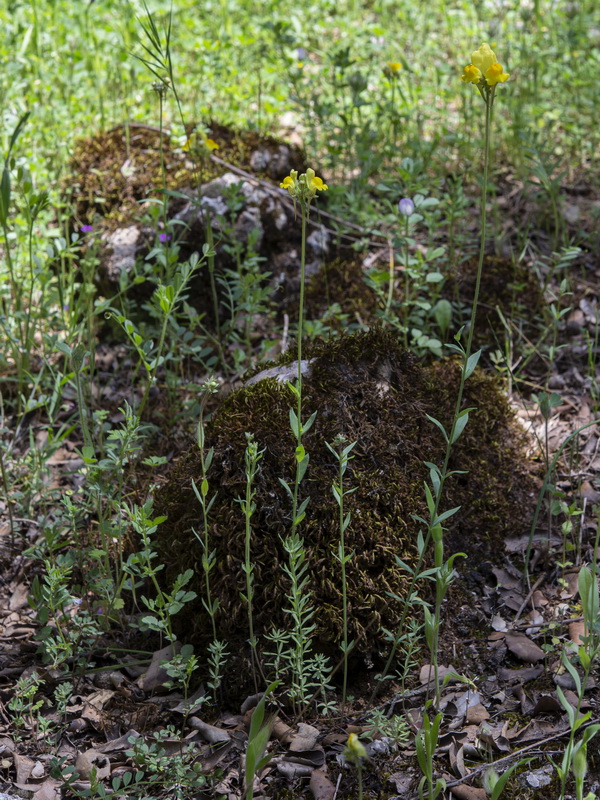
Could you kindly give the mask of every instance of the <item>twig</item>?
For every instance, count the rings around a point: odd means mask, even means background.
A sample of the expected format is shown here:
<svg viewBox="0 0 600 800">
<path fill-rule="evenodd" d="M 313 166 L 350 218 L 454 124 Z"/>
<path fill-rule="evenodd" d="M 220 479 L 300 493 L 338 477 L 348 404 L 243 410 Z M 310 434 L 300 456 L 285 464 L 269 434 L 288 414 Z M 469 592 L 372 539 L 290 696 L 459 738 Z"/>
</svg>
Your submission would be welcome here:
<svg viewBox="0 0 600 800">
<path fill-rule="evenodd" d="M 531 588 L 519 608 L 513 621 L 513 624 L 518 621 L 525 607 L 531 598 L 533 594 L 538 587 L 546 577 L 546 573 L 542 573 Z"/>
<path fill-rule="evenodd" d="M 535 742 L 509 755 L 489 764 L 482 765 L 463 777 L 447 783 L 445 788 L 451 788 L 465 783 L 491 768 L 495 768 L 506 763 L 518 758 L 523 754 L 570 734 L 570 729 L 568 729 L 541 740 Z M 399 795 L 388 797 L 388 800 L 419 800 L 419 795 L 414 795 L 409 798 Z M 597 724 L 600 718 L 593 720 L 589 720 L 586 724 L 581 726 L 581 730 L 593 724 Z"/>
</svg>

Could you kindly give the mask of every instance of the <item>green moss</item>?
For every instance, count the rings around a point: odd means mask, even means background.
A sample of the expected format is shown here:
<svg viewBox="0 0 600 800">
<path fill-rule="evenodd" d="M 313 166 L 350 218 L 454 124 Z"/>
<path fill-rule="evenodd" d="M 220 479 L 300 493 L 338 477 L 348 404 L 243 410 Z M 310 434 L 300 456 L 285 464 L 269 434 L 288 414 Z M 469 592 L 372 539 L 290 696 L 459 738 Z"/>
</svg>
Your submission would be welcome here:
<svg viewBox="0 0 600 800">
<path fill-rule="evenodd" d="M 347 548 L 355 553 L 347 571 L 352 638 L 356 639 L 358 652 L 375 654 L 384 649 L 382 628 L 395 629 L 402 609 L 389 595 L 406 595 L 407 574 L 397 567 L 395 556 L 414 563 L 418 526 L 412 515 L 424 513 L 423 482 L 426 476 L 425 460 L 440 462 L 444 452 L 440 434 L 426 416 L 433 415 L 449 426 L 460 376 L 456 363 L 448 361 L 429 367 L 419 366 L 390 331 L 377 330 L 308 345 L 305 356 L 312 360 L 312 374 L 304 382 L 304 417 L 317 410 L 317 421 L 304 440 L 311 464 L 301 488 L 301 498 L 310 497 L 307 516 L 302 525 L 310 565 L 311 589 L 315 598 L 317 631 L 322 649 L 334 650 L 342 631 L 339 565 L 333 556 L 339 536 L 337 509 L 331 490 L 337 467 L 325 444 L 341 433 L 357 444 L 346 477 L 346 487 L 355 489 L 346 504 L 353 517 L 347 532 Z M 288 582 L 282 568 L 286 560 L 281 541 L 290 530 L 290 504 L 279 477 L 293 483 L 295 442 L 289 429 L 289 407 L 294 403 L 290 391 L 271 377 L 233 393 L 222 403 L 208 431 L 207 445 L 216 451 L 209 481 L 219 493 L 211 514 L 211 540 L 218 556 L 212 586 L 220 602 L 219 627 L 222 636 L 244 636 L 246 608 L 239 594 L 244 590 L 243 560 L 244 524 L 237 499 L 245 490 L 244 462 L 245 432 L 251 431 L 265 452 L 255 486 L 257 511 L 253 519 L 252 557 L 255 565 L 255 604 L 258 631 L 283 624 Z M 514 519 L 527 517 L 528 483 L 521 448 L 521 437 L 512 423 L 511 413 L 497 381 L 477 372 L 468 383 L 464 404 L 478 409 L 455 448 L 450 467 L 469 472 L 449 481 L 445 507 L 463 506 L 449 533 L 451 547 L 461 549 L 475 560 L 488 557 L 507 533 L 514 530 Z M 190 483 L 200 477 L 199 456 L 193 447 L 156 499 L 159 512 L 168 514 L 168 521 L 160 528 L 156 546 L 167 567 L 164 577 L 169 581 L 190 565 L 196 569 L 196 590 L 201 594 L 201 550 L 190 528 L 198 528 L 200 516 Z M 186 640 L 204 641 L 208 628 L 199 601 L 191 625 L 189 617 L 179 631 Z"/>
<path fill-rule="evenodd" d="M 545 305 L 542 290 L 537 279 L 530 269 L 514 260 L 487 255 L 484 262 L 475 339 L 480 347 L 496 340 L 502 345 L 507 334 L 497 309 L 499 309 L 506 319 L 517 320 L 523 332 L 529 335 L 535 331 L 535 320 L 540 318 L 540 313 Z M 478 258 L 472 258 L 459 266 L 445 284 L 444 295 L 450 300 L 454 300 L 458 292 L 462 304 L 471 307 L 474 294 L 478 262 Z M 514 330 L 511 335 L 516 338 Z"/>
<path fill-rule="evenodd" d="M 341 314 L 347 317 L 346 326 L 340 323 L 337 329 L 339 332 L 349 324 L 358 322 L 367 323 L 374 317 L 377 306 L 377 297 L 364 281 L 365 274 L 361 259 L 356 257 L 344 259 L 340 258 L 324 264 L 320 270 L 307 281 L 305 314 L 307 319 L 322 319 L 333 304 L 338 303 Z M 287 304 L 286 310 L 292 319 L 297 318 L 298 306 L 297 302 Z"/>
</svg>

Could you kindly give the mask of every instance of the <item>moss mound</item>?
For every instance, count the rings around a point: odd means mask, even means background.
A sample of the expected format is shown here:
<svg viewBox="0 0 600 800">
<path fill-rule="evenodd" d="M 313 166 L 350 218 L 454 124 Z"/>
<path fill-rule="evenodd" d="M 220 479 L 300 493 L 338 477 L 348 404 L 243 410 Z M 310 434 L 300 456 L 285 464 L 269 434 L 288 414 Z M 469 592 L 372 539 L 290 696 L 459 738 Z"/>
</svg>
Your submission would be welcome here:
<svg viewBox="0 0 600 800">
<path fill-rule="evenodd" d="M 64 190 L 75 197 L 75 215 L 79 223 L 92 224 L 97 216 L 103 218 L 103 228 L 111 229 L 137 221 L 140 215 L 139 202 L 162 192 L 161 135 L 159 128 L 139 123 L 130 123 L 81 141 L 76 144 Z M 215 154 L 218 158 L 263 178 L 279 181 L 283 179 L 291 167 L 301 171 L 306 168 L 303 151 L 296 146 L 284 143 L 277 139 L 250 131 L 241 131 L 216 123 L 211 123 L 207 128 L 207 135 L 215 140 L 220 147 Z M 165 168 L 167 189 L 173 190 L 196 184 L 198 177 L 188 156 L 178 148 L 173 147 L 168 132 L 163 132 L 162 145 Z M 228 169 L 214 160 L 206 159 L 201 178 L 202 182 L 210 181 Z"/>
<path fill-rule="evenodd" d="M 317 420 L 305 439 L 310 465 L 300 495 L 311 499 L 302 529 L 310 565 L 310 585 L 314 599 L 318 637 L 326 650 L 339 641 L 342 630 L 340 568 L 334 557 L 338 540 L 338 509 L 330 489 L 338 466 L 325 444 L 340 434 L 357 443 L 345 477 L 346 487 L 355 489 L 345 503 L 353 517 L 346 533 L 347 549 L 355 552 L 348 568 L 348 593 L 352 633 L 358 652 L 376 654 L 383 640 L 382 628 L 394 629 L 401 610 L 388 594 L 406 594 L 406 574 L 397 567 L 394 556 L 414 562 L 418 527 L 411 515 L 423 513 L 424 460 L 439 462 L 443 454 L 442 437 L 426 415 L 431 414 L 448 427 L 453 411 L 459 378 L 458 364 L 448 361 L 427 368 L 416 363 L 391 332 L 376 330 L 312 344 L 305 353 L 312 367 L 304 382 L 304 417 L 317 410 Z M 274 378 L 265 378 L 232 393 L 221 405 L 208 430 L 207 445 L 215 448 L 209 483 L 219 492 L 211 513 L 211 542 L 218 560 L 212 576 L 213 591 L 220 601 L 218 624 L 222 636 L 246 638 L 246 608 L 239 594 L 244 590 L 244 522 L 238 501 L 245 493 L 244 455 L 247 432 L 252 432 L 260 448 L 265 449 L 255 484 L 257 509 L 253 519 L 252 558 L 254 564 L 256 625 L 259 632 L 283 624 L 289 580 L 281 567 L 287 562 L 281 541 L 290 528 L 290 502 L 278 478 L 293 483 L 295 442 L 289 428 L 290 390 Z M 464 405 L 478 407 L 453 452 L 451 468 L 470 471 L 449 481 L 445 507 L 461 505 L 463 510 L 451 520 L 450 547 L 463 549 L 475 563 L 487 557 L 516 523 L 527 520 L 531 487 L 522 453 L 522 436 L 513 425 L 511 412 L 496 380 L 476 371 L 468 383 Z M 191 529 L 199 529 L 200 511 L 190 481 L 201 481 L 200 459 L 193 447 L 157 496 L 157 511 L 169 517 L 157 534 L 156 547 L 166 565 L 165 578 L 168 582 L 191 565 L 195 570 L 195 590 L 202 596 L 202 550 Z M 174 621 L 183 639 L 201 644 L 210 630 L 199 598 L 193 617 Z"/>
<path fill-rule="evenodd" d="M 477 346 L 483 346 L 492 342 L 504 343 L 506 332 L 497 309 L 499 309 L 506 318 L 519 321 L 519 326 L 528 337 L 535 333 L 540 314 L 545 304 L 542 287 L 530 268 L 514 260 L 492 256 L 486 256 L 484 264 L 478 311 L 476 335 Z M 475 290 L 478 260 L 474 257 L 461 265 L 445 285 L 444 296 L 451 300 L 455 297 L 457 289 L 462 303 L 471 308 Z M 495 343 L 491 349 L 497 349 Z"/>
</svg>

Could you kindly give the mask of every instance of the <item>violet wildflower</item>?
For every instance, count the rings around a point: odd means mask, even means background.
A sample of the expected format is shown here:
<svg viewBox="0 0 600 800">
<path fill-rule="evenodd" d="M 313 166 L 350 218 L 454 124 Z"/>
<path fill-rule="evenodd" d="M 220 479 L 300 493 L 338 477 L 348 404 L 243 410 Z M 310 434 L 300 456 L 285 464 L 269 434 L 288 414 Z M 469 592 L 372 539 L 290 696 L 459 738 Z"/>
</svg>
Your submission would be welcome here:
<svg viewBox="0 0 600 800">
<path fill-rule="evenodd" d="M 398 206 L 399 211 L 403 216 L 409 217 L 413 213 L 414 209 L 414 202 L 409 198 L 403 198 L 399 201 Z"/>
<path fill-rule="evenodd" d="M 308 54 L 306 49 L 302 47 L 298 47 L 296 51 L 296 56 L 297 60 L 302 62 L 302 61 L 306 60 Z"/>
<path fill-rule="evenodd" d="M 171 239 L 171 234 L 161 233 L 159 235 L 159 241 L 165 243 L 170 241 Z"/>
<path fill-rule="evenodd" d="M 93 231 L 93 226 L 88 224 L 87 224 L 80 226 L 80 232 L 83 233 L 89 233 Z"/>
</svg>

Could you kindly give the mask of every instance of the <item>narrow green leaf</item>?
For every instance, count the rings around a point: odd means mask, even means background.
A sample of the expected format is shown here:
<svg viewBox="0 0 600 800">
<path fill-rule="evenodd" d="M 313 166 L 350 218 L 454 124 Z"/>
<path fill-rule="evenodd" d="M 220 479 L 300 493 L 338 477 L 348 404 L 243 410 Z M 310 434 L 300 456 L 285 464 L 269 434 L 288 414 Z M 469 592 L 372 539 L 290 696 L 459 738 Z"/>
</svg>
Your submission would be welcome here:
<svg viewBox="0 0 600 800">
<path fill-rule="evenodd" d="M 482 351 L 481 349 L 476 352 L 470 355 L 465 366 L 465 372 L 464 370 L 465 380 L 467 380 L 471 376 L 477 365 L 481 355 Z"/>
</svg>

